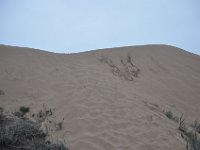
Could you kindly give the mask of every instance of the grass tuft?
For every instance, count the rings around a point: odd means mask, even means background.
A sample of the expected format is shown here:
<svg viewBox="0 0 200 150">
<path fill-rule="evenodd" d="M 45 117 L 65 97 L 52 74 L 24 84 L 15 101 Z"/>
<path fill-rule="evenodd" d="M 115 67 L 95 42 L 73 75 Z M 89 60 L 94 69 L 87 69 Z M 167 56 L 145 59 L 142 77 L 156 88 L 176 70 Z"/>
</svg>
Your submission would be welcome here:
<svg viewBox="0 0 200 150">
<path fill-rule="evenodd" d="M 29 107 L 21 106 L 19 109 L 21 113 L 25 114 L 29 112 Z"/>
<path fill-rule="evenodd" d="M 167 111 L 166 113 L 165 111 L 165 115 L 170 119 L 173 119 L 174 117 L 172 112 L 171 111 Z"/>
</svg>

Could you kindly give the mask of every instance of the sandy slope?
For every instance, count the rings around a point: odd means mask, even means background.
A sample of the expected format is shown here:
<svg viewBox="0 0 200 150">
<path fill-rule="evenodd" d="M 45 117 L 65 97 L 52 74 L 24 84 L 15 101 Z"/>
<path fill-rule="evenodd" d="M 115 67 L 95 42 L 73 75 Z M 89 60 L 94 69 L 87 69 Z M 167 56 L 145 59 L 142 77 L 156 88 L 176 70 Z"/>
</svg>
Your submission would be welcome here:
<svg viewBox="0 0 200 150">
<path fill-rule="evenodd" d="M 0 96 L 0 106 L 6 108 L 6 110 L 16 110 L 23 105 L 31 107 L 31 113 L 36 113 L 41 109 L 43 104 L 50 108 L 55 108 L 55 120 L 58 122 L 64 118 L 63 124 L 64 128 L 60 131 L 55 131 L 55 136 L 62 138 L 63 136 L 71 150 L 157 150 L 177 150 L 181 150 L 185 148 L 185 144 L 177 128 L 179 124 L 169 119 L 163 114 L 162 110 L 171 110 L 175 115 L 180 116 L 182 112 L 188 122 L 195 119 L 199 119 L 200 109 L 200 56 L 192 54 L 171 46 L 161 45 L 153 45 L 129 47 L 115 48 L 87 52 L 75 54 L 56 54 L 33 49 L 5 46 L 0 46 L 0 89 L 6 93 Z M 138 77 L 132 76 L 133 81 L 126 80 L 124 76 L 127 74 L 126 69 L 129 68 L 134 69 L 134 66 L 140 70 Z M 128 54 L 132 59 L 133 66 L 126 62 Z M 101 57 L 109 61 L 100 62 Z M 124 65 L 121 60 L 126 61 Z"/>
</svg>

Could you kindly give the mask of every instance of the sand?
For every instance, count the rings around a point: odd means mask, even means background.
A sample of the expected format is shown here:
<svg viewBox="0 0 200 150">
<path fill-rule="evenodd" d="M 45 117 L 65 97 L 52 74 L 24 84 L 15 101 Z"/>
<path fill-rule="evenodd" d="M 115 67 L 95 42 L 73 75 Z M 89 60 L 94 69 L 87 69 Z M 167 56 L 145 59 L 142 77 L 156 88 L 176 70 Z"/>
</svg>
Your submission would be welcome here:
<svg viewBox="0 0 200 150">
<path fill-rule="evenodd" d="M 163 111 L 171 111 L 175 115 L 179 117 L 183 113 L 188 123 L 199 118 L 200 110 L 200 56 L 193 54 L 172 46 L 164 45 L 155 45 L 135 46 L 104 49 L 74 54 L 58 54 L 27 48 L 15 47 L 0 45 L 0 90 L 4 90 L 4 95 L 0 95 L 0 107 L 4 108 L 8 111 L 16 111 L 21 106 L 26 106 L 30 107 L 30 113 L 36 113 L 42 109 L 43 105 L 54 110 L 55 120 L 57 122 L 63 121 L 63 129 L 52 133 L 58 139 L 64 138 L 70 150 L 162 150 L 181 150 L 185 149 L 185 142 L 182 138 L 178 127 L 178 123 L 167 118 Z M 131 63 L 128 58 L 131 57 Z"/>
</svg>

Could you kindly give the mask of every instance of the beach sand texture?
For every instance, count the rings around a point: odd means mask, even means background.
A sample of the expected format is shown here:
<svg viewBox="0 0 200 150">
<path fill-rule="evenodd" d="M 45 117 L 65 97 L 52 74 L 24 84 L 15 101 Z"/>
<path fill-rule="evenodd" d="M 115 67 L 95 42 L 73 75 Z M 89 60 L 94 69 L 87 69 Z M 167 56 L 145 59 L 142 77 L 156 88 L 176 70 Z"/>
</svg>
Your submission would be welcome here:
<svg viewBox="0 0 200 150">
<path fill-rule="evenodd" d="M 178 127 L 178 123 L 166 117 L 163 111 L 170 111 L 179 118 L 183 112 L 187 122 L 189 122 L 199 119 L 200 109 L 200 56 L 193 54 L 172 46 L 166 45 L 155 45 L 133 46 L 103 49 L 73 54 L 60 54 L 47 52 L 34 49 L 0 45 L 0 90 L 4 91 L 4 95 L 0 95 L 0 106 L 10 111 L 15 111 L 21 106 L 26 106 L 30 107 L 30 113 L 37 113 L 44 106 L 54 109 L 55 121 L 63 121 L 63 129 L 52 133 L 56 138 L 60 139 L 64 138 L 70 150 L 175 150 L 181 150 L 185 149 L 185 142 L 182 138 Z"/>
</svg>

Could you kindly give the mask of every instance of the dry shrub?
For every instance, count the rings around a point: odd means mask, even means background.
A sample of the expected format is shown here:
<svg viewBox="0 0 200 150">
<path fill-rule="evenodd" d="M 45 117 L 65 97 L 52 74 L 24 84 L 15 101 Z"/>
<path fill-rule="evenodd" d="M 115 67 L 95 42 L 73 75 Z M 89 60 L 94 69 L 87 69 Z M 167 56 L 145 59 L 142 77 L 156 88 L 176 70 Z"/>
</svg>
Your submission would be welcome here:
<svg viewBox="0 0 200 150">
<path fill-rule="evenodd" d="M 44 133 L 44 131 L 39 127 L 41 127 L 39 122 L 35 122 L 31 121 L 27 118 L 20 118 L 16 116 L 12 115 L 4 115 L 2 112 L 1 116 L 4 116 L 4 118 L 0 123 L 0 149 L 13 149 L 32 150 L 68 150 L 64 143 L 53 143 L 47 140 L 48 133 Z"/>
</svg>

